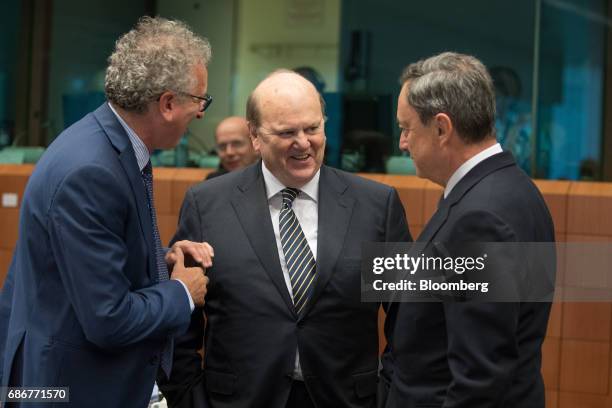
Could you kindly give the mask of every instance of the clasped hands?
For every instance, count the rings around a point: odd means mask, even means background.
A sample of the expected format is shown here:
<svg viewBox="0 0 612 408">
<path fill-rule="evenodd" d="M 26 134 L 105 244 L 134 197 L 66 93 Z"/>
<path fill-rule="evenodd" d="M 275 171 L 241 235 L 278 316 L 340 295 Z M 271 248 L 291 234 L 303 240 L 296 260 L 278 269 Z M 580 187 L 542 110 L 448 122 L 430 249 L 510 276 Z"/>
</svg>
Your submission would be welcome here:
<svg viewBox="0 0 612 408">
<path fill-rule="evenodd" d="M 203 306 L 205 301 L 209 279 L 205 274 L 206 268 L 212 267 L 212 260 L 214 253 L 212 246 L 205 242 L 200 243 L 185 240 L 174 243 L 167 253 L 165 259 L 171 273 L 171 279 L 177 279 L 184 283 L 192 298 L 196 306 Z M 190 257 L 194 262 L 188 262 L 188 265 L 196 264 L 199 266 L 185 266 L 185 257 Z"/>
</svg>

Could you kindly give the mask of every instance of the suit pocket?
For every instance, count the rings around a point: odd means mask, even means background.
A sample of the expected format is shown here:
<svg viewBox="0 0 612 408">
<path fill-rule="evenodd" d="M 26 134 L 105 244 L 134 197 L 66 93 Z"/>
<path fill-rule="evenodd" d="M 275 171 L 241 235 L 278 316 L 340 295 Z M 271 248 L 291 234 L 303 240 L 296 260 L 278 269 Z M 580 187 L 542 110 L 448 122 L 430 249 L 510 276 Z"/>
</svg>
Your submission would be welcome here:
<svg viewBox="0 0 612 408">
<path fill-rule="evenodd" d="M 207 391 L 224 395 L 230 395 L 234 394 L 235 384 L 237 380 L 237 376 L 233 374 L 227 373 L 218 372 L 210 370 L 205 370 L 205 384 Z"/>
<path fill-rule="evenodd" d="M 354 374 L 352 376 L 354 383 L 355 391 L 356 395 L 360 398 L 364 398 L 369 397 L 375 394 L 377 389 L 378 375 L 378 370 L 374 370 L 362 373 Z"/>
</svg>

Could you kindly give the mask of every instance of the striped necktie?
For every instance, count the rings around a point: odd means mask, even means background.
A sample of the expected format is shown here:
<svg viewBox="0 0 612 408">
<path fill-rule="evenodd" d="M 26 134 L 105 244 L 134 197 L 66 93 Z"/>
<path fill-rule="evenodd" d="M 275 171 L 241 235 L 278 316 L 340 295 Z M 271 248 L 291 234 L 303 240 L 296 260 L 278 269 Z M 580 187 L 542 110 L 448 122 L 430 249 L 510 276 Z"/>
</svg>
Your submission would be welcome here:
<svg viewBox="0 0 612 408">
<path fill-rule="evenodd" d="M 311 295 L 316 275 L 316 263 L 303 231 L 295 214 L 292 208 L 292 203 L 300 192 L 297 188 L 286 188 L 281 191 L 282 195 L 282 206 L 279 217 L 279 226 L 281 243 L 285 257 L 285 261 L 289 274 L 292 287 L 294 307 L 298 315 L 301 314 Z"/>
<path fill-rule="evenodd" d="M 156 214 L 153 197 L 153 178 L 151 161 L 149 161 L 142 171 L 142 176 L 146 189 L 148 205 L 152 223 L 153 239 L 155 247 L 156 263 L 158 278 L 159 282 L 167 281 L 169 277 L 167 265 L 165 261 L 165 254 L 161 244 L 161 240 L 157 224 Z M 171 336 L 164 346 L 161 356 L 161 367 L 169 379 L 172 366 L 173 352 L 173 339 Z"/>
</svg>

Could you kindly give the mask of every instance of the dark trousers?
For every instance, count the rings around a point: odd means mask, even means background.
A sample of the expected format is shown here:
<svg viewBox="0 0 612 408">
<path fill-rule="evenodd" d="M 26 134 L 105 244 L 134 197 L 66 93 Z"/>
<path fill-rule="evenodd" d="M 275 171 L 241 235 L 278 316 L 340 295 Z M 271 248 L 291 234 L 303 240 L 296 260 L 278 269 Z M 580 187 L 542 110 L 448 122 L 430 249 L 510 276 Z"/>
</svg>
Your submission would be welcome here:
<svg viewBox="0 0 612 408">
<path fill-rule="evenodd" d="M 286 408 L 315 408 L 314 404 L 303 381 L 293 380 L 289 396 L 287 401 Z"/>
</svg>

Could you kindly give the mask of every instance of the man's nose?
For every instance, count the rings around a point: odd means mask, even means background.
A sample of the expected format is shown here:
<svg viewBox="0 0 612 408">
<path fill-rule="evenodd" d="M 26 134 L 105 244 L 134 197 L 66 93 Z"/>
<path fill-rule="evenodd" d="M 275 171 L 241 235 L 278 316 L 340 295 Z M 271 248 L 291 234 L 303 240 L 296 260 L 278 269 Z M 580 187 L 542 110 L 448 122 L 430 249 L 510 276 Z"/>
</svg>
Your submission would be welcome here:
<svg viewBox="0 0 612 408">
<path fill-rule="evenodd" d="M 310 140 L 307 134 L 302 130 L 300 130 L 295 137 L 294 142 L 299 148 L 308 148 L 310 145 Z"/>
</svg>

